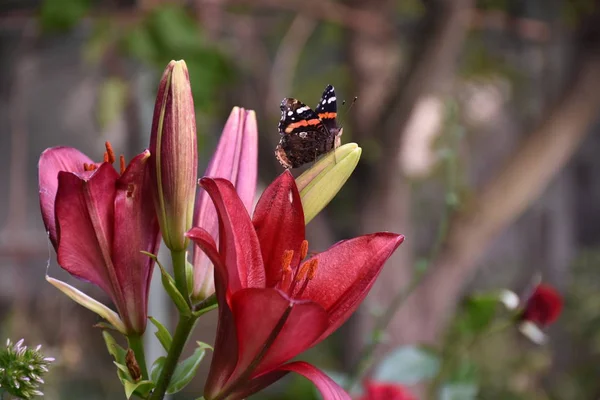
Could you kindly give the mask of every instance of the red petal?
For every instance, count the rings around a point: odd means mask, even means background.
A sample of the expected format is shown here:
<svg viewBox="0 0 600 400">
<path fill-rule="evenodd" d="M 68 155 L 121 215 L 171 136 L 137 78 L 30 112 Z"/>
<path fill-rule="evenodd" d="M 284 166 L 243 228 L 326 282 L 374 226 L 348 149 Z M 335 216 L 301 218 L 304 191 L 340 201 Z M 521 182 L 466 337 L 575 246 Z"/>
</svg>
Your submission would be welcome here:
<svg viewBox="0 0 600 400">
<path fill-rule="evenodd" d="M 292 371 L 302 375 L 313 382 L 322 395 L 324 400 L 351 400 L 351 398 L 341 387 L 325 374 L 314 366 L 305 362 L 294 362 L 282 366 L 278 370 Z"/>
<path fill-rule="evenodd" d="M 201 178 L 201 184 L 211 197 L 219 214 L 219 238 L 220 252 L 224 259 L 228 272 L 228 288 L 232 293 L 240 289 L 250 287 L 265 287 L 265 273 L 260 250 L 260 245 L 248 213 L 231 183 L 223 179 Z"/>
<path fill-rule="evenodd" d="M 258 137 L 255 112 L 234 106 L 224 127 L 219 143 L 203 176 L 214 178 L 223 178 L 231 181 L 249 214 L 252 208 L 256 188 L 257 172 Z M 208 194 L 200 188 L 196 198 L 193 226 L 200 226 L 215 237 L 218 233 L 218 220 L 214 205 L 210 200 Z M 193 259 L 194 271 L 194 296 L 205 296 L 213 292 L 212 282 L 213 267 L 203 253 L 194 249 Z"/>
<path fill-rule="evenodd" d="M 254 288 L 239 291 L 231 298 L 232 310 L 236 323 L 239 352 L 238 363 L 235 371 L 230 379 L 230 383 L 247 369 L 255 360 L 260 359 L 259 364 L 252 371 L 252 377 L 275 369 L 311 346 L 314 342 L 325 330 L 328 324 L 327 314 L 318 304 L 307 301 L 292 301 L 276 289 L 258 289 Z M 266 353 L 263 353 L 266 345 Z"/>
<path fill-rule="evenodd" d="M 301 298 L 310 299 L 320 304 L 329 313 L 330 326 L 321 339 L 325 338 L 347 320 L 366 296 L 386 261 L 403 241 L 405 236 L 384 232 L 363 236 L 340 242 L 326 251 L 315 256 L 319 260 L 315 278 L 311 280 Z"/>
<path fill-rule="evenodd" d="M 253 222 L 261 247 L 267 280 L 266 287 L 273 287 L 280 281 L 282 272 L 282 256 L 285 250 L 294 250 L 294 255 L 291 266 L 297 265 L 299 261 L 299 251 L 301 244 L 305 238 L 305 228 L 304 215 L 301 203 L 301 199 L 293 177 L 290 172 L 286 170 L 272 183 L 264 191 L 256 207 L 253 218 Z"/>
<path fill-rule="evenodd" d="M 194 227 L 185 235 L 197 244 L 215 266 L 217 273 L 215 276 L 216 284 L 216 293 L 219 306 L 219 314 L 217 332 L 214 347 L 214 354 L 212 360 L 208 377 L 206 383 L 205 394 L 208 398 L 216 396 L 226 384 L 237 363 L 237 359 L 238 349 L 234 319 L 226 297 L 226 286 L 227 272 L 212 236 L 205 229 Z"/>
<path fill-rule="evenodd" d="M 522 319 L 527 320 L 542 326 L 548 325 L 557 320 L 561 312 L 563 303 L 562 298 L 554 287 L 544 284 L 540 284 L 536 288 L 533 294 L 528 300 L 523 314 Z"/>
<path fill-rule="evenodd" d="M 160 236 L 158 223 L 152 199 L 152 191 L 150 184 L 149 152 L 147 150 L 133 159 L 124 173 L 118 180 L 115 201 L 114 237 L 112 246 L 113 252 L 113 260 L 126 304 L 121 309 L 121 318 L 138 333 L 144 332 L 147 318 L 147 304 L 148 292 L 154 263 L 153 259 L 141 253 L 142 250 L 153 254 L 157 253 Z"/>
<path fill-rule="evenodd" d="M 239 389 L 231 393 L 227 398 L 230 399 L 245 399 L 252 395 L 269 386 L 277 381 L 289 373 L 289 371 L 275 370 L 255 378 L 248 382 Z"/>
<path fill-rule="evenodd" d="M 110 164 L 104 163 L 96 170 L 87 181 L 73 173 L 61 171 L 58 176 L 58 188 L 55 205 L 58 237 L 58 263 L 71 274 L 91 282 L 99 286 L 112 297 L 117 306 L 122 303 L 118 298 L 119 293 L 117 280 L 111 258 L 111 246 L 113 239 L 115 184 L 118 174 Z"/>
<path fill-rule="evenodd" d="M 41 154 L 38 165 L 40 206 L 45 227 L 48 232 L 53 245 L 57 248 L 55 209 L 55 201 L 58 188 L 58 175 L 59 171 L 63 171 L 79 173 L 85 172 L 83 168 L 84 163 L 93 164 L 93 161 L 76 149 L 68 147 L 56 147 L 47 149 Z"/>
</svg>

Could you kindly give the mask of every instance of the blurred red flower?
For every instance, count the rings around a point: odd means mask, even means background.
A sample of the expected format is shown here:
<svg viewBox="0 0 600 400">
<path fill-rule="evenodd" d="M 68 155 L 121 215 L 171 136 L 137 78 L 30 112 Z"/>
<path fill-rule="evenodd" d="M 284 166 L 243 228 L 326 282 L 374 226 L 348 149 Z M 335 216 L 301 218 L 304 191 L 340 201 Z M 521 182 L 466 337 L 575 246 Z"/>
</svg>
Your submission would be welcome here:
<svg viewBox="0 0 600 400">
<path fill-rule="evenodd" d="M 556 321 L 562 311 L 563 303 L 562 296 L 558 293 L 556 289 L 551 286 L 544 284 L 540 284 L 535 289 L 533 293 L 527 301 L 521 317 L 522 320 L 531 322 L 543 327 L 548 325 Z"/>
<path fill-rule="evenodd" d="M 392 383 L 378 382 L 368 380 L 365 383 L 365 394 L 358 400 L 417 400 L 405 387 L 399 384 Z"/>
</svg>

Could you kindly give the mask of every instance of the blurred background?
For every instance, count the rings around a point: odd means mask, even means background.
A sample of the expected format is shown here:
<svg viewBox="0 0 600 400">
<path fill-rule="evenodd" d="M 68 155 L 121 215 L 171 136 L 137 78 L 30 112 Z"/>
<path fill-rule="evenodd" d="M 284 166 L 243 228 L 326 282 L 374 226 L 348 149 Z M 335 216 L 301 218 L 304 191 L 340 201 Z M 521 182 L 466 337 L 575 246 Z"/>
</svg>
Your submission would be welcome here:
<svg viewBox="0 0 600 400">
<path fill-rule="evenodd" d="M 321 251 L 340 239 L 385 229 L 405 234 L 407 239 L 388 263 L 363 308 L 332 339 L 301 356 L 334 373 L 350 373 L 373 329 L 373 320 L 417 278 L 418 282 L 390 323 L 377 357 L 398 346 L 422 344 L 444 356 L 457 347 L 463 332 L 455 328 L 463 313 L 467 295 L 505 288 L 524 293 L 539 278 L 557 287 L 565 297 L 565 310 L 545 346 L 535 346 L 510 329 L 462 351 L 448 378 L 476 391 L 447 399 L 600 399 L 600 107 L 600 2 L 593 0 L 199 0 L 165 2 L 158 0 L 0 0 L 0 339 L 26 337 L 26 344 L 40 344 L 59 361 L 45 380 L 46 399 L 103 399 L 124 398 L 99 330 L 91 327 L 99 320 L 45 282 L 47 263 L 51 275 L 75 284 L 96 298 L 108 301 L 98 288 L 73 280 L 58 267 L 42 225 L 37 198 L 37 158 L 45 148 L 62 144 L 75 147 L 100 160 L 106 139 L 129 158 L 147 146 L 155 94 L 162 70 L 171 59 L 185 59 L 189 68 L 196 105 L 201 168 L 203 172 L 231 107 L 237 104 L 257 111 L 260 132 L 259 187 L 263 187 L 283 170 L 274 158 L 281 98 L 293 96 L 314 107 L 327 83 L 335 85 L 344 129 L 343 142 L 357 142 L 364 149 L 357 170 L 329 207 L 307 226 L 312 250 Z M 255 399 L 314 398 L 314 389 L 300 378 L 289 377 Z M 153 293 L 151 314 L 169 324 L 176 317 L 158 291 Z M 196 379 L 174 399 L 199 398 L 208 364 L 206 359 Z M 215 312 L 197 328 L 198 339 L 213 342 Z M 161 355 L 149 329 L 150 359 Z"/>
</svg>

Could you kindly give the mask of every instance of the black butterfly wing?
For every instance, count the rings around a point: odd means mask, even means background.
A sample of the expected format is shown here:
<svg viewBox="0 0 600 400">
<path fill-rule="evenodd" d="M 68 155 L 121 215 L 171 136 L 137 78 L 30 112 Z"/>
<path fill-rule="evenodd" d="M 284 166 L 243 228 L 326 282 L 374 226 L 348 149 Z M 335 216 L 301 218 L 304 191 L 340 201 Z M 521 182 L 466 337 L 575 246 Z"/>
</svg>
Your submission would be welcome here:
<svg viewBox="0 0 600 400">
<path fill-rule="evenodd" d="M 303 103 L 293 98 L 285 98 L 281 104 L 281 118 L 279 124 L 279 132 L 281 136 L 280 142 L 276 149 L 275 154 L 282 165 L 287 168 L 296 168 L 305 164 L 316 160 L 319 156 L 328 152 L 333 148 L 335 136 L 331 134 L 315 112 Z"/>
<path fill-rule="evenodd" d="M 337 135 L 340 130 L 336 120 L 337 114 L 337 100 L 334 87 L 331 85 L 327 85 L 315 110 L 318 117 L 323 123 L 328 131 L 334 135 Z"/>
</svg>

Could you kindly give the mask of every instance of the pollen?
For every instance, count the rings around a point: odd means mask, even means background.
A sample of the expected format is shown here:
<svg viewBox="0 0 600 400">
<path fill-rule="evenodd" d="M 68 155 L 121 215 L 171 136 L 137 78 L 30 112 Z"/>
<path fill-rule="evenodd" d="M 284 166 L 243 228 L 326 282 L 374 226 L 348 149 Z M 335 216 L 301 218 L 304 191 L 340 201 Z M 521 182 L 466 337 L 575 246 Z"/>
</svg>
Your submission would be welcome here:
<svg viewBox="0 0 600 400">
<path fill-rule="evenodd" d="M 125 159 L 124 155 L 120 155 L 119 159 L 120 163 L 120 174 L 123 174 L 125 171 L 126 167 L 125 163 Z"/>
<path fill-rule="evenodd" d="M 105 162 L 112 164 L 116 161 L 115 153 L 114 152 L 112 146 L 108 140 L 107 142 L 106 140 L 105 145 L 106 150 L 104 158 Z"/>
<path fill-rule="evenodd" d="M 283 271 L 291 270 L 291 262 L 294 254 L 294 250 L 285 250 L 282 256 L 282 267 Z"/>
<path fill-rule="evenodd" d="M 97 165 L 92 163 L 93 164 L 84 163 L 83 166 L 84 171 L 86 171 L 87 172 L 96 170 L 98 168 Z"/>
<path fill-rule="evenodd" d="M 311 280 L 310 275 L 312 270 L 315 269 L 316 271 L 316 265 L 319 261 L 316 259 L 311 259 L 301 265 L 295 277 L 295 281 L 299 282 L 303 280 L 308 275 Z"/>
<path fill-rule="evenodd" d="M 303 240 L 300 250 L 300 260 L 301 260 L 305 259 L 308 253 L 308 242 L 307 240 Z"/>
</svg>

